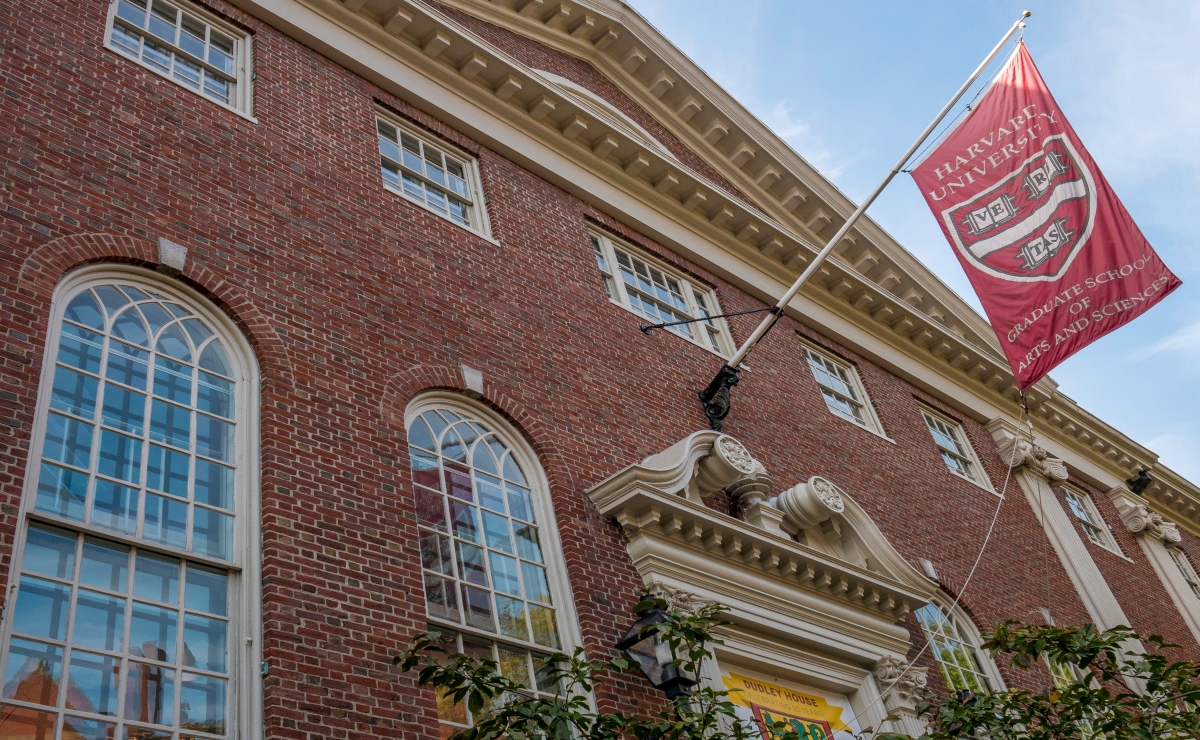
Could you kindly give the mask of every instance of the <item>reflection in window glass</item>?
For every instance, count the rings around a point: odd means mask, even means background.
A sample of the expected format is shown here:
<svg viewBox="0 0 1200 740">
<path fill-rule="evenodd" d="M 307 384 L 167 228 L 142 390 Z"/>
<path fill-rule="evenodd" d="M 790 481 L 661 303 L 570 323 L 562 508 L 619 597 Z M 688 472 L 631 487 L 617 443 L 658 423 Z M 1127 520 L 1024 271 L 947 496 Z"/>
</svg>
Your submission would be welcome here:
<svg viewBox="0 0 1200 740">
<path fill-rule="evenodd" d="M 933 413 L 923 410 L 922 414 L 938 449 L 948 469 L 957 475 L 973 482 L 981 483 L 984 479 L 960 425 Z"/>
<path fill-rule="evenodd" d="M 539 525 L 532 503 L 528 479 L 509 447 L 479 421 L 446 409 L 427 411 L 410 423 L 409 438 L 428 616 L 458 649 L 500 661 L 502 673 L 535 690 L 554 690 L 532 686 L 529 679 L 544 668 L 545 653 L 561 648 L 556 612 L 539 537 Z M 440 702 L 438 711 L 445 731 L 470 725 L 471 715 L 467 708 Z"/>
<path fill-rule="evenodd" d="M 150 291 L 119 283 L 86 287 L 70 298 L 61 323 L 46 395 L 35 492 L 29 506 L 61 527 L 35 520 L 25 523 L 12 609 L 6 610 L 9 640 L 3 647 L 0 737 L 125 738 L 226 736 L 233 640 L 230 612 L 231 571 L 211 563 L 232 563 L 237 445 L 241 440 L 235 401 L 237 379 L 219 338 L 189 311 Z M 142 19 L 149 33 L 171 44 L 204 31 L 173 5 L 155 2 Z"/>
<path fill-rule="evenodd" d="M 718 308 L 714 291 L 701 286 L 608 236 L 594 233 L 589 236 L 606 293 L 610 299 L 644 318 L 651 324 L 674 324 L 662 328 L 721 355 L 731 354 L 732 342 Z"/>
<path fill-rule="evenodd" d="M 476 211 L 479 206 L 475 201 L 478 197 L 469 181 L 469 163 L 459 159 L 406 130 L 379 118 L 377 125 L 382 174 L 385 185 L 468 228 L 482 230 Z"/>
<path fill-rule="evenodd" d="M 114 49 L 208 97 L 227 105 L 236 105 L 235 91 L 239 83 L 236 59 L 246 41 L 225 33 L 179 6 L 156 0 L 117 0 L 109 42 Z"/>
<path fill-rule="evenodd" d="M 937 663 L 947 685 L 954 692 L 968 690 L 977 695 L 991 691 L 992 685 L 980 662 L 981 658 L 978 648 L 959 627 L 955 620 L 934 603 L 929 603 L 914 613 L 923 631 L 931 653 Z"/>
</svg>

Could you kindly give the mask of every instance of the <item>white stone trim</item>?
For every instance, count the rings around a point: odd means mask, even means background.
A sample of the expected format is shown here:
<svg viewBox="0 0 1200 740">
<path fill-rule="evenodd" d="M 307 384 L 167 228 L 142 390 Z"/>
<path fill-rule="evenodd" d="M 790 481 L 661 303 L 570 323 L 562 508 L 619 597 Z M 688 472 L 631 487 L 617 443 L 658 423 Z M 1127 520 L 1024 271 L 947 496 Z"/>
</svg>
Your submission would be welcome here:
<svg viewBox="0 0 1200 740">
<path fill-rule="evenodd" d="M 1116 507 L 1123 523 L 1133 535 L 1150 565 L 1154 570 L 1194 638 L 1200 645 L 1200 602 L 1181 573 L 1168 548 L 1177 546 L 1182 538 L 1172 523 L 1146 508 L 1146 501 L 1122 486 L 1109 489 L 1107 495 Z"/>
<path fill-rule="evenodd" d="M 757 249 L 748 248 L 732 234 L 658 193 L 642 179 L 630 179 L 629 173 L 661 172 L 662 160 L 648 150 L 616 162 L 609 144 L 597 145 L 604 157 L 564 137 L 562 131 L 531 119 L 531 111 L 511 102 L 512 93 L 528 87 L 536 74 L 429 6 L 403 1 L 404 12 L 426 28 L 444 29 L 458 53 L 488 58 L 487 69 L 512 70 L 493 89 L 481 84 L 481 75 L 468 80 L 447 53 L 433 60 L 413 38 L 393 34 L 372 17 L 354 14 L 330 0 L 235 0 L 235 4 L 384 89 L 433 114 L 511 160 L 696 262 L 764 301 L 774 302 L 795 277 L 795 270 L 778 262 L 778 251 L 806 242 L 800 225 L 778 226 L 801 241 L 777 241 L 762 233 Z M 796 298 L 787 312 L 859 353 L 981 422 L 998 417 L 1017 419 L 1016 393 L 1008 366 L 996 351 L 958 336 L 953 330 L 891 294 L 905 275 L 926 275 L 916 259 L 895 244 L 895 280 L 880 274 L 881 283 L 864 282 L 835 255 L 822 290 L 815 284 Z M 1056 443 L 1056 452 L 1090 483 L 1103 489 L 1117 485 L 1140 467 L 1153 466 L 1156 456 L 1080 408 L 1047 378 L 1031 391 L 1030 405 Z M 1200 533 L 1200 488 L 1160 466 L 1148 496 L 1155 506 L 1179 509 L 1178 516 Z M 596 32 L 594 45 L 600 50 L 628 49 L 624 42 L 614 44 L 611 25 Z M 447 0 L 478 16 L 489 12 L 487 3 Z M 618 75 L 617 83 L 637 99 L 643 95 L 627 77 Z M 497 10 L 496 20 L 503 26 L 518 18 Z M 982 334 L 988 335 L 983 320 L 969 312 Z M 742 205 L 729 201 L 732 211 L 748 213 Z M 887 236 L 871 233 L 870 238 L 882 245 Z M 708 207 L 724 214 L 710 196 Z M 650 59 L 643 48 L 637 65 Z M 646 25 L 640 18 L 630 16 L 632 23 Z M 818 178 L 821 188 L 833 188 Z"/>
<path fill-rule="evenodd" d="M 987 425 L 996 441 L 1002 460 L 1013 467 L 1012 476 L 1021 489 L 1080 597 L 1091 619 L 1100 630 L 1129 625 L 1129 620 L 1090 554 L 1078 532 L 1050 486 L 1067 480 L 1068 472 L 1065 463 L 1029 441 L 1012 425 L 1002 419 L 995 419 Z M 1126 653 L 1145 652 L 1139 641 L 1129 641 L 1123 646 Z M 1138 679 L 1127 678 L 1130 689 L 1141 692 L 1142 686 Z"/>
</svg>

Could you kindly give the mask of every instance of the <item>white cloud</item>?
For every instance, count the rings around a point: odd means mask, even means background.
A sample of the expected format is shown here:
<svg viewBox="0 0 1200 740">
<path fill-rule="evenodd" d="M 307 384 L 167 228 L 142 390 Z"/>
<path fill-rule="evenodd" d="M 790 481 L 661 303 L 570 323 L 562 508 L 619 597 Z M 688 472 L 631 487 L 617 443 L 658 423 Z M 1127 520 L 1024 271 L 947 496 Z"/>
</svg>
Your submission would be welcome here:
<svg viewBox="0 0 1200 740">
<path fill-rule="evenodd" d="M 828 146 L 820 137 L 813 133 L 811 126 L 796 113 L 792 105 L 783 100 L 778 100 L 761 114 L 763 122 L 777 135 L 785 141 L 815 167 L 827 178 L 836 179 L 843 173 L 845 163 L 835 150 Z"/>
<path fill-rule="evenodd" d="M 1150 347 L 1147 353 L 1151 355 L 1166 352 L 1178 352 L 1200 356 L 1200 321 L 1192 324 L 1183 326 Z"/>
<path fill-rule="evenodd" d="M 1144 446 L 1158 454 L 1162 463 L 1187 479 L 1193 481 L 1200 481 L 1200 442 L 1195 429 L 1188 425 L 1183 428 L 1173 431 L 1163 433 L 1145 442 Z"/>
<path fill-rule="evenodd" d="M 1157 227 L 1171 233 L 1172 240 L 1190 240 L 1195 220 L 1189 216 L 1200 204 L 1200 148 L 1191 144 L 1200 139 L 1200 97 L 1195 93 L 1200 80 L 1200 4 L 1190 0 L 1161 0 L 1150 7 L 1121 0 L 1087 1 L 1062 10 L 1073 19 L 1030 41 L 1050 72 L 1048 82 L 1102 170 L 1115 183 L 1118 193 L 1128 194 L 1134 215 L 1147 227 Z"/>
</svg>

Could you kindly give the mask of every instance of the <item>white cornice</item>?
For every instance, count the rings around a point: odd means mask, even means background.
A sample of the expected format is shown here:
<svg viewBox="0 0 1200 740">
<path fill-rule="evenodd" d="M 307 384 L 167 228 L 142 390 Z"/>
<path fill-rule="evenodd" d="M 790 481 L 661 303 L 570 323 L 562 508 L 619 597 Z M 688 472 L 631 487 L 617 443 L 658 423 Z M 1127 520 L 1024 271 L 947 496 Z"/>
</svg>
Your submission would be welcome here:
<svg viewBox="0 0 1200 740">
<path fill-rule="evenodd" d="M 579 105 L 563 89 L 473 33 L 445 13 L 418 0 L 240 0 L 233 3 L 383 88 L 454 126 L 544 178 L 689 257 L 762 300 L 772 302 L 819 248 L 821 238 L 853 204 L 623 3 L 612 0 L 527 4 L 546 12 L 515 13 L 509 0 L 451 0 L 447 3 L 591 61 L 759 206 L 754 208 L 699 173 L 620 134 Z M 866 222 L 860 233 L 851 235 L 788 310 L 790 316 L 824 331 L 979 420 L 1018 414 L 1012 376 L 986 323 L 877 226 Z M 1047 444 L 1093 484 L 1114 486 L 1146 465 L 1156 474 L 1147 498 L 1190 529 L 1200 534 L 1200 488 L 1155 463 L 1156 456 L 1083 411 L 1045 378 L 1029 396 Z M 738 145 L 703 137 L 715 119 Z M 679 96 L 692 97 L 685 113 L 671 107 Z M 753 179 L 768 167 L 774 168 L 763 189 Z M 787 199 L 792 187 L 803 189 L 803 200 Z M 620 66 L 632 49 L 638 52 L 630 65 Z"/>
</svg>

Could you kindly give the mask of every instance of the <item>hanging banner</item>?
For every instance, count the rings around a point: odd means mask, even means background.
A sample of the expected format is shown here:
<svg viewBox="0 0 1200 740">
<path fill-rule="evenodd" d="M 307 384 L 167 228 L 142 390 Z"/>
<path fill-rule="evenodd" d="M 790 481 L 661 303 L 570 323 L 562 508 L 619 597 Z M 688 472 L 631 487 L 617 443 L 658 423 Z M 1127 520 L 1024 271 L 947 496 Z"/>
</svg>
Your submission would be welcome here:
<svg viewBox="0 0 1200 740">
<path fill-rule="evenodd" d="M 787 730 L 795 730 L 803 740 L 839 740 L 852 738 L 857 729 L 846 721 L 854 722 L 847 698 L 811 688 L 782 685 L 758 677 L 723 671 L 722 676 L 726 689 L 730 691 L 729 700 L 739 708 L 739 717 L 757 724 L 764 740 L 773 740 Z"/>
<path fill-rule="evenodd" d="M 1181 281 L 1162 263 L 1103 176 L 1055 102 L 1022 42 L 975 107 L 911 172 L 974 287 L 1023 392 L 1074 353 L 1139 316 L 1181 285 Z"/>
</svg>

